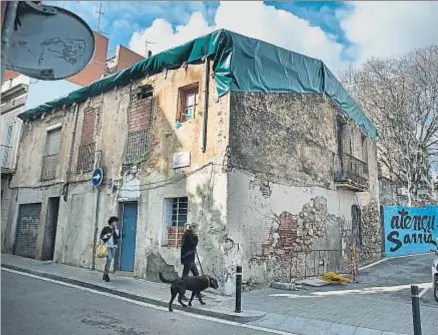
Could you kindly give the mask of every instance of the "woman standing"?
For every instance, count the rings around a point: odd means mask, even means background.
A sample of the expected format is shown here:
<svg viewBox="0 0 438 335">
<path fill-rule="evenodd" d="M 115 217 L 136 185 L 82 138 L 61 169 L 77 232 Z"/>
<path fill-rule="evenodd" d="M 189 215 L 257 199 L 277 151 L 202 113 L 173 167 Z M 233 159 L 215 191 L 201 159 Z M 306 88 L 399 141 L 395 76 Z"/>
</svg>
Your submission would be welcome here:
<svg viewBox="0 0 438 335">
<path fill-rule="evenodd" d="M 107 282 L 111 281 L 110 280 L 109 275 L 110 268 L 114 255 L 115 250 L 118 246 L 118 242 L 120 235 L 118 228 L 118 217 L 113 216 L 108 219 L 108 226 L 104 227 L 101 232 L 100 238 L 103 242 L 107 244 L 108 249 L 108 253 L 107 257 L 103 276 L 103 280 Z"/>
</svg>

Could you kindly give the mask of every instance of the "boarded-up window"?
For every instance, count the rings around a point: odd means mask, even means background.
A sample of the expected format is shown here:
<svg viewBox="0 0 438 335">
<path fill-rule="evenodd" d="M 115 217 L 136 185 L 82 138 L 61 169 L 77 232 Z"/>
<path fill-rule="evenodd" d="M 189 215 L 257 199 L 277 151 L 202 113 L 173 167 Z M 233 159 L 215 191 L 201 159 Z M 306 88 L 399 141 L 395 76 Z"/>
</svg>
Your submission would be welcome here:
<svg viewBox="0 0 438 335">
<path fill-rule="evenodd" d="M 90 172 L 93 170 L 94 166 L 96 145 L 95 140 L 99 108 L 89 108 L 84 111 L 84 119 L 82 127 L 81 144 L 79 148 L 78 153 L 77 173 Z"/>
<path fill-rule="evenodd" d="M 41 181 L 55 179 L 58 160 L 58 156 L 60 148 L 61 136 L 61 128 L 58 128 L 47 132 L 46 142 L 45 147 L 42 165 Z"/>
<path fill-rule="evenodd" d="M 141 89 L 133 94 L 129 113 L 128 126 L 128 133 L 125 154 L 125 164 L 133 164 L 137 162 L 145 160 L 148 152 L 148 136 L 153 103 L 153 93 L 152 88 L 149 86 L 141 88 Z"/>
<path fill-rule="evenodd" d="M 172 247 L 179 247 L 181 244 L 181 239 L 184 232 L 184 227 L 187 222 L 188 208 L 188 197 L 180 197 L 178 198 L 170 198 L 164 200 L 163 217 L 163 228 L 162 245 Z"/>
<path fill-rule="evenodd" d="M 45 149 L 45 156 L 53 155 L 57 155 L 59 152 L 60 148 L 61 132 L 61 128 L 58 128 L 47 132 L 46 142 Z"/>
</svg>

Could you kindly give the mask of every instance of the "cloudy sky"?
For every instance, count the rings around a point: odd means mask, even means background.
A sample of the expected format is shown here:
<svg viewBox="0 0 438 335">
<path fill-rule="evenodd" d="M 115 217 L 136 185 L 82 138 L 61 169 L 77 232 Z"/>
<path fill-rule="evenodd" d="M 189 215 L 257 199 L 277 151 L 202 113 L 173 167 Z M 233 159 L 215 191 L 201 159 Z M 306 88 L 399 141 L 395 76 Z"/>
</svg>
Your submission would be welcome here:
<svg viewBox="0 0 438 335">
<path fill-rule="evenodd" d="M 110 48 L 114 48 L 117 44 L 123 44 L 140 53 L 144 53 L 146 41 L 155 43 L 147 46 L 154 52 L 158 52 L 219 28 L 224 28 L 269 42 L 323 60 L 336 73 L 350 63 L 359 64 L 369 57 L 387 57 L 404 53 L 412 49 L 438 43 L 438 2 L 424 2 L 414 1 L 392 2 L 379 1 L 353 2 L 317 1 L 305 2 L 247 1 L 243 2 L 235 1 L 210 2 L 190 1 L 135 1 L 103 1 L 100 30 L 110 38 Z M 97 29 L 97 11 L 99 7 L 99 1 L 57 1 L 55 5 L 62 6 L 77 13 L 87 21 L 92 29 Z"/>
</svg>

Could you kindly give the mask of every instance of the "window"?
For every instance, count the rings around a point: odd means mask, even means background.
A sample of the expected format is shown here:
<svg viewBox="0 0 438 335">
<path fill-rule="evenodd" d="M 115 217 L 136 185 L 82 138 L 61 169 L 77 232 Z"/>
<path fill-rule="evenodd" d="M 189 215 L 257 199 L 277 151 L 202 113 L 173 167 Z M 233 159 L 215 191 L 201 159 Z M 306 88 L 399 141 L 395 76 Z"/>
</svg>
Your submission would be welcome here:
<svg viewBox="0 0 438 335">
<path fill-rule="evenodd" d="M 362 135 L 361 136 L 361 142 L 362 152 L 362 156 L 361 158 L 364 163 L 368 163 L 368 155 L 367 144 L 367 140 L 366 136 Z"/>
<path fill-rule="evenodd" d="M 1 166 L 4 167 L 9 168 L 10 166 L 12 155 L 12 137 L 13 133 L 14 125 L 15 124 L 11 123 L 6 126 L 6 132 L 5 130 L 4 135 L 3 142 L 1 148 Z"/>
<path fill-rule="evenodd" d="M 84 110 L 84 115 L 82 127 L 81 142 L 78 152 L 77 173 L 91 172 L 94 167 L 96 146 L 95 139 L 97 129 L 97 125 L 99 117 L 99 108 L 88 108 Z"/>
<path fill-rule="evenodd" d="M 180 99 L 180 106 L 178 116 L 178 121 L 183 122 L 193 119 L 195 115 L 196 108 L 198 104 L 199 96 L 199 86 L 197 83 L 192 85 L 181 88 L 179 93 Z"/>
<path fill-rule="evenodd" d="M 359 248 L 362 246 L 362 224 L 361 213 L 361 209 L 358 205 L 353 205 L 352 208 L 352 231 L 353 239 L 355 239 L 356 247 Z"/>
<path fill-rule="evenodd" d="M 55 179 L 56 175 L 56 171 L 60 146 L 61 136 L 61 128 L 58 128 L 47 132 L 46 142 L 43 159 L 41 178 L 42 181 Z"/>
<path fill-rule="evenodd" d="M 128 117 L 128 133 L 125 150 L 124 167 L 126 168 L 131 165 L 146 160 L 149 151 L 148 146 L 150 122 L 152 116 L 153 104 L 153 87 L 148 85 L 141 88 L 132 94 Z"/>
<path fill-rule="evenodd" d="M 181 197 L 177 198 L 170 198 L 164 200 L 163 216 L 163 228 L 163 232 L 162 245 L 172 247 L 179 247 L 181 244 L 181 239 L 184 232 L 184 227 L 187 222 L 188 206 L 188 197 Z"/>
</svg>

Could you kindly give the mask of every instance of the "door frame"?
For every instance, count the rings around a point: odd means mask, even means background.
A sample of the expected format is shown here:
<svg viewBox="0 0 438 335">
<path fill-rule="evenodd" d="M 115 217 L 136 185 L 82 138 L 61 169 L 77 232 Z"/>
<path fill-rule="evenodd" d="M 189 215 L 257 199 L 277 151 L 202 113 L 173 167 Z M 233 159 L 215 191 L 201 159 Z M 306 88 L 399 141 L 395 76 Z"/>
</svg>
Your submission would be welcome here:
<svg viewBox="0 0 438 335">
<path fill-rule="evenodd" d="M 119 202 L 118 206 L 119 220 L 119 229 L 120 237 L 118 247 L 114 257 L 113 267 L 113 271 L 121 271 L 121 254 L 123 238 L 123 231 L 124 211 L 125 205 L 134 204 L 136 205 L 137 211 L 137 222 L 136 231 L 138 227 L 138 218 L 139 208 L 138 201 L 121 201 L 123 202 Z M 130 271 L 123 271 L 124 272 L 130 273 Z M 133 251 L 136 253 L 136 250 Z"/>
</svg>

